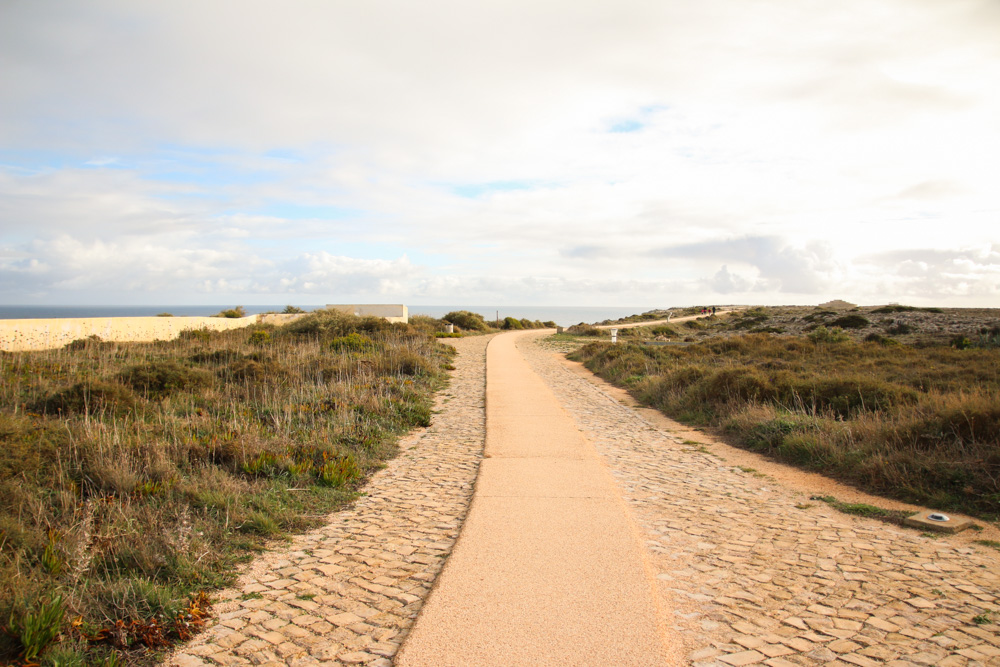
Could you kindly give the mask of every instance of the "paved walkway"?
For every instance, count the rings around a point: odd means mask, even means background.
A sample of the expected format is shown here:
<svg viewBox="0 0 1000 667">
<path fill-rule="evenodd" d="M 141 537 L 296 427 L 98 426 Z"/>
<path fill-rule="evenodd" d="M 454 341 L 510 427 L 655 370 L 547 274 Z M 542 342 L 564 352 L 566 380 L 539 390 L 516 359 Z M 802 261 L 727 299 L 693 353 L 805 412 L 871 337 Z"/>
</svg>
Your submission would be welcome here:
<svg viewBox="0 0 1000 667">
<path fill-rule="evenodd" d="M 648 571 L 644 550 L 617 487 L 603 462 L 542 379 L 532 371 L 515 346 L 521 336 L 505 335 L 492 340 L 487 353 L 487 419 L 486 458 L 481 467 L 471 510 L 453 554 L 396 663 L 404 667 L 552 665 L 660 665 L 667 661 L 654 582 Z"/>
<path fill-rule="evenodd" d="M 613 475 L 645 550 L 643 557 L 656 586 L 654 601 L 666 616 L 662 635 L 675 653 L 644 664 L 747 665 L 961 665 L 1000 665 L 1000 551 L 949 536 L 931 538 L 914 531 L 841 514 L 801 493 L 733 467 L 668 431 L 656 428 L 537 343 L 538 333 L 499 336 L 512 340 Z M 390 665 L 451 549 L 467 511 L 483 448 L 484 338 L 456 339 L 460 351 L 452 384 L 439 399 L 433 427 L 407 440 L 399 457 L 374 476 L 364 495 L 351 510 L 332 516 L 332 524 L 293 541 L 289 548 L 262 557 L 218 607 L 219 622 L 171 660 L 174 665 L 259 664 L 284 665 L 331 664 Z M 434 604 L 432 600 L 413 634 L 414 647 Z M 552 660 L 541 664 L 588 664 L 585 657 L 576 662 Z M 542 431 L 534 440 L 544 446 L 551 435 Z M 461 636 L 454 641 L 474 643 L 475 637 Z M 408 645 L 398 661 L 410 659 Z"/>
</svg>

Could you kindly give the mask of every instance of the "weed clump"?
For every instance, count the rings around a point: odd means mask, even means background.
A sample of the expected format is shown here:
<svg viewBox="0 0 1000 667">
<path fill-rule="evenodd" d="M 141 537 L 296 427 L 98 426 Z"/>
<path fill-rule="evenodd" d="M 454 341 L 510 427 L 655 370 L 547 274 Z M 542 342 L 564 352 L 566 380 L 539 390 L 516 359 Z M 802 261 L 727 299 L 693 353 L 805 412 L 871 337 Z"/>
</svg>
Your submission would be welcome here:
<svg viewBox="0 0 1000 667">
<path fill-rule="evenodd" d="M 237 306 L 233 308 L 221 311 L 213 317 L 237 319 L 246 317 L 247 315 L 245 308 L 241 306 Z"/>
<path fill-rule="evenodd" d="M 824 325 L 820 325 L 807 334 L 808 339 L 815 343 L 820 343 L 833 344 L 848 342 L 851 338 L 839 328 L 829 329 Z"/>
<path fill-rule="evenodd" d="M 594 326 L 584 323 L 570 326 L 566 330 L 566 332 L 573 335 L 584 336 L 597 337 L 601 335 L 601 330 Z"/>
<path fill-rule="evenodd" d="M 71 386 L 57 391 L 35 405 L 35 409 L 46 414 L 83 414 L 94 415 L 104 413 L 116 414 L 130 411 L 135 407 L 137 398 L 130 388 L 119 383 L 93 379 L 75 383 Z"/>
<path fill-rule="evenodd" d="M 121 373 L 119 378 L 123 383 L 152 398 L 162 397 L 177 391 L 184 391 L 207 386 L 211 384 L 211 375 L 203 370 L 191 367 L 172 360 L 165 360 L 132 366 Z"/>
<path fill-rule="evenodd" d="M 372 339 L 359 333 L 354 332 L 344 336 L 337 337 L 330 341 L 329 346 L 330 350 L 337 353 L 353 353 L 362 354 L 376 350 L 378 346 Z"/>
</svg>

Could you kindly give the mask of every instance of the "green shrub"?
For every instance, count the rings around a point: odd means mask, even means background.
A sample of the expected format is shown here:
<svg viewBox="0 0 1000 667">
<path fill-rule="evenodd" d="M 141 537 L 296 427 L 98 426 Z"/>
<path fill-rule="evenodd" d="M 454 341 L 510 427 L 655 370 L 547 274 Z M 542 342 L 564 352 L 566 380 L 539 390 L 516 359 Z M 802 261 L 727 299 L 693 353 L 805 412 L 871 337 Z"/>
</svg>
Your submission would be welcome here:
<svg viewBox="0 0 1000 667">
<path fill-rule="evenodd" d="M 874 412 L 884 411 L 896 406 L 916 403 L 919 394 L 912 389 L 880 380 L 846 377 L 842 376 L 816 379 L 812 382 L 797 382 L 794 390 L 808 404 L 813 405 L 822 410 L 830 410 L 838 416 L 844 418 L 852 416 L 861 411 Z"/>
<path fill-rule="evenodd" d="M 916 311 L 939 314 L 945 312 L 940 308 L 934 307 L 920 308 L 916 307 L 894 304 L 893 305 L 885 306 L 875 309 L 871 312 L 878 314 L 887 314 L 901 312 L 916 312 Z"/>
<path fill-rule="evenodd" d="M 808 339 L 816 343 L 822 343 L 831 344 L 842 343 L 850 340 L 850 337 L 839 328 L 829 329 L 821 325 L 807 334 Z"/>
<path fill-rule="evenodd" d="M 428 334 L 434 334 L 443 330 L 445 324 L 443 320 L 424 315 L 411 315 L 409 318 L 409 324 L 417 331 Z"/>
<path fill-rule="evenodd" d="M 463 310 L 461 311 L 455 311 L 447 313 L 442 319 L 445 321 L 463 329 L 471 331 L 487 331 L 489 328 L 482 315 L 468 311 Z"/>
<path fill-rule="evenodd" d="M 210 341 L 217 332 L 204 328 L 198 329 L 188 329 L 181 331 L 178 337 L 180 341 L 188 341 L 206 343 Z"/>
<path fill-rule="evenodd" d="M 320 309 L 307 314 L 286 325 L 282 329 L 291 335 L 316 337 L 322 340 L 330 340 L 337 337 L 342 337 L 352 333 L 362 333 L 368 335 L 393 331 L 393 326 L 383 318 L 375 317 L 359 317 L 332 309 Z"/>
<path fill-rule="evenodd" d="M 213 317 L 230 318 L 242 318 L 247 316 L 246 311 L 241 305 L 234 308 L 221 311 Z"/>
<path fill-rule="evenodd" d="M 894 335 L 903 335 L 911 333 L 915 331 L 915 328 L 910 324 L 903 322 L 894 323 L 886 329 L 887 333 Z"/>
<path fill-rule="evenodd" d="M 665 336 L 674 337 L 679 336 L 678 332 L 670 326 L 665 324 L 657 325 L 651 328 L 651 333 L 655 335 L 661 336 Z"/>
<path fill-rule="evenodd" d="M 831 326 L 851 329 L 858 329 L 866 327 L 870 325 L 870 321 L 866 318 L 860 315 L 854 314 L 850 314 L 838 318 L 829 323 Z"/>
<path fill-rule="evenodd" d="M 331 340 L 328 347 L 332 351 L 338 353 L 353 353 L 362 354 L 375 351 L 378 347 L 375 341 L 368 337 L 358 333 L 351 333 L 347 335 L 335 338 Z"/>
<path fill-rule="evenodd" d="M 271 336 L 270 332 L 257 330 L 259 331 L 253 331 L 248 338 L 248 344 L 258 346 L 263 346 L 271 343 Z"/>
<path fill-rule="evenodd" d="M 273 360 L 267 359 L 260 360 L 248 357 L 243 357 L 219 368 L 216 373 L 226 380 L 259 385 L 267 385 L 271 386 L 279 384 L 287 379 L 290 373 L 286 366 Z"/>
<path fill-rule="evenodd" d="M 900 312 L 910 312 L 919 310 L 918 308 L 911 306 L 893 304 L 874 309 L 871 313 L 882 314 L 888 314 Z"/>
<path fill-rule="evenodd" d="M 301 314 L 307 312 L 303 309 L 292 305 L 288 305 L 283 309 L 282 314 Z"/>
<path fill-rule="evenodd" d="M 361 476 L 361 471 L 352 455 L 348 455 L 325 462 L 317 472 L 318 479 L 323 485 L 334 487 L 341 487 L 353 481 Z"/>
<path fill-rule="evenodd" d="M 120 377 L 121 381 L 135 389 L 153 397 L 161 397 L 177 391 L 185 391 L 210 385 L 212 376 L 206 371 L 181 364 L 171 360 L 165 360 L 133 366 L 121 373 Z"/>
<path fill-rule="evenodd" d="M 99 380 L 85 380 L 56 392 L 34 406 L 36 410 L 49 414 L 81 414 L 120 413 L 132 410 L 136 404 L 136 396 L 129 388 L 121 384 Z"/>
<path fill-rule="evenodd" d="M 501 324 L 501 328 L 505 330 L 518 330 L 526 328 L 521 321 L 513 317 L 505 317 Z"/>
<path fill-rule="evenodd" d="M 94 348 L 102 346 L 104 342 L 98 335 L 94 334 L 82 339 L 75 339 L 64 346 L 64 349 L 71 352 Z"/>
<path fill-rule="evenodd" d="M 581 324 L 573 325 L 566 329 L 566 332 L 573 335 L 597 337 L 602 335 L 602 330 L 592 325 L 584 323 L 579 323 Z"/>
<path fill-rule="evenodd" d="M 968 337 L 961 335 L 951 338 L 950 345 L 954 348 L 960 350 L 965 350 L 973 347 L 973 343 Z"/>
<path fill-rule="evenodd" d="M 20 654 L 26 663 L 31 663 L 58 637 L 65 612 L 62 601 L 62 597 L 58 595 L 46 600 L 38 599 L 26 605 L 18 612 L 12 611 L 6 627 L 8 633 L 20 643 Z"/>
</svg>

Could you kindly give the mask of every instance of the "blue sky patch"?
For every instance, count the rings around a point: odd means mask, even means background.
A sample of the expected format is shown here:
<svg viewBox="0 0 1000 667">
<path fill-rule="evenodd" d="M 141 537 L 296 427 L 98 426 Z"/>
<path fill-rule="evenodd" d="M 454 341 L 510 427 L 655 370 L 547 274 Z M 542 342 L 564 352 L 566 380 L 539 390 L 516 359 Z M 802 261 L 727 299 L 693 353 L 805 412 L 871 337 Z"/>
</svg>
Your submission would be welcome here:
<svg viewBox="0 0 1000 667">
<path fill-rule="evenodd" d="M 633 119 L 627 119 L 613 123 L 609 129 L 610 133 L 629 133 L 641 130 L 644 126 L 643 122 Z"/>
<path fill-rule="evenodd" d="M 541 184 L 530 181 L 524 181 L 512 180 L 510 181 L 496 181 L 480 183 L 475 183 L 451 186 L 451 190 L 458 195 L 465 198 L 475 199 L 485 195 L 497 192 L 506 192 L 536 189 Z"/>
</svg>

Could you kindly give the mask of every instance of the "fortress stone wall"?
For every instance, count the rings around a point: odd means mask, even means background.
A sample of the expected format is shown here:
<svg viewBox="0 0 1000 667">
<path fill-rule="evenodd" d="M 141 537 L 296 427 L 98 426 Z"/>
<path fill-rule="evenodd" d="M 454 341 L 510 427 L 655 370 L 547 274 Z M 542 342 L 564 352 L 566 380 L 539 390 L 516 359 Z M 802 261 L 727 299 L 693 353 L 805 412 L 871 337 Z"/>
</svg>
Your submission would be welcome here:
<svg viewBox="0 0 1000 667">
<path fill-rule="evenodd" d="M 146 342 L 158 340 L 170 340 L 178 337 L 182 331 L 196 329 L 225 330 L 241 328 L 256 324 L 284 324 L 301 316 L 296 314 L 263 314 L 239 318 L 203 317 L 114 317 L 92 318 L 18 319 L 0 320 L 0 351 L 40 350 L 60 348 L 74 340 L 96 335 L 105 341 L 128 342 Z"/>
</svg>

